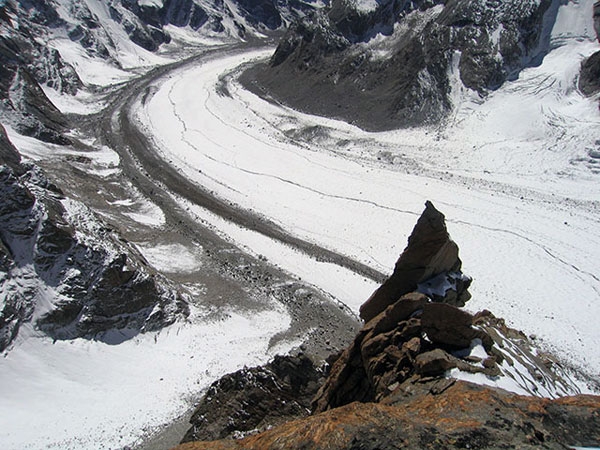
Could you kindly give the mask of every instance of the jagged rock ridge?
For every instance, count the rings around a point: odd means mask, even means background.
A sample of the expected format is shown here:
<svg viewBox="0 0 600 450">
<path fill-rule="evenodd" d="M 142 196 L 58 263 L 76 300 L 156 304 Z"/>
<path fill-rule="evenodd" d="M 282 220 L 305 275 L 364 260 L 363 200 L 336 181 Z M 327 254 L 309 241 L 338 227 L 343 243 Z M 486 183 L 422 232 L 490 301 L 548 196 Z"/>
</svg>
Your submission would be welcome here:
<svg viewBox="0 0 600 450">
<path fill-rule="evenodd" d="M 502 320 L 485 311 L 473 315 L 456 306 L 457 288 L 449 282 L 434 300 L 417 289 L 449 268 L 459 270 L 458 248 L 448 235 L 443 216 L 428 202 L 392 275 L 365 305 L 367 322 L 348 348 L 337 357 L 312 403 L 313 415 L 240 440 L 187 443 L 176 450 L 209 449 L 282 449 L 286 448 L 331 449 L 516 448 L 563 448 L 570 445 L 599 445 L 600 397 L 578 395 L 550 400 L 546 398 L 577 394 L 579 388 L 557 361 L 535 349 L 523 333 L 509 328 Z M 203 414 L 212 406 L 211 417 L 218 411 L 228 411 L 228 389 L 219 389 L 216 382 L 202 405 Z M 221 415 L 216 424 L 196 420 L 192 433 L 215 436 L 236 437 L 235 431 L 224 425 Z M 501 389 L 496 385 L 516 388 L 531 395 L 520 396 Z M 478 380 L 478 384 L 462 381 L 461 378 Z M 273 379 L 267 379 L 265 386 L 273 386 Z M 237 381 L 241 373 L 235 373 L 232 378 Z M 226 377 L 224 383 L 231 384 L 231 377 Z M 261 390 L 252 384 L 253 393 Z M 238 391 L 234 395 L 237 405 Z"/>
<path fill-rule="evenodd" d="M 458 256 L 458 246 L 450 239 L 443 215 L 428 201 L 408 241 L 408 245 L 400 257 L 390 278 L 383 283 L 361 308 L 361 316 L 366 323 L 353 342 L 333 365 L 330 376 L 314 400 L 314 411 L 323 411 L 356 401 L 379 401 L 398 390 L 407 389 L 423 378 L 443 376 L 452 369 L 455 377 L 461 377 L 461 372 L 480 375 L 497 383 L 503 377 L 509 377 L 526 392 L 536 395 L 556 396 L 579 392 L 567 374 L 534 352 L 525 335 L 509 328 L 487 310 L 473 315 L 460 308 L 471 297 L 467 290 L 471 280 L 460 272 L 461 262 Z M 515 374 L 514 365 L 528 368 Z"/>
<path fill-rule="evenodd" d="M 425 293 L 434 299 L 459 306 L 463 306 L 470 296 L 467 290 L 471 280 L 461 272 L 462 263 L 458 255 L 458 246 L 451 240 L 446 228 L 444 215 L 435 209 L 432 203 L 428 201 L 425 208 L 408 240 L 408 245 L 401 255 L 396 264 L 392 276 L 382 284 L 360 308 L 360 316 L 366 323 L 383 311 L 390 303 L 390 299 L 396 299 L 407 293 L 417 290 Z"/>
<path fill-rule="evenodd" d="M 452 90 L 467 88 L 484 96 L 518 74 L 524 67 L 538 62 L 547 49 L 550 28 L 556 17 L 558 2 L 550 0 L 476 0 L 426 1 L 388 0 L 377 2 L 333 0 L 330 7 L 292 25 L 280 42 L 268 66 L 251 70 L 243 79 L 249 88 L 258 80 L 258 86 L 277 98 L 302 109 L 322 115 L 342 118 L 369 130 L 378 130 L 438 123 L 452 108 Z"/>
<path fill-rule="evenodd" d="M 78 337 L 95 338 L 114 343 L 144 331 L 159 329 L 188 314 L 187 303 L 175 287 L 151 269 L 136 249 L 121 239 L 115 231 L 109 228 L 88 208 L 64 197 L 59 188 L 52 184 L 36 166 L 21 163 L 19 154 L 7 138 L 4 128 L 0 127 L 0 194 L 3 200 L 0 206 L 0 323 L 0 351 L 5 350 L 17 336 L 23 325 L 29 325 L 56 339 L 69 339 Z"/>
</svg>

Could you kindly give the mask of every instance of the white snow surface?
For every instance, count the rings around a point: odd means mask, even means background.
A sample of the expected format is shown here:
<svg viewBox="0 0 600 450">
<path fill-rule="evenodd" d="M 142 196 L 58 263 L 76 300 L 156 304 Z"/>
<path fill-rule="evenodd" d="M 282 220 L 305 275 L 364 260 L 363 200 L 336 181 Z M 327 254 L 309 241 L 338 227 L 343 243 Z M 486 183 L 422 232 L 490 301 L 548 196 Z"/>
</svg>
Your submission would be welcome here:
<svg viewBox="0 0 600 450">
<path fill-rule="evenodd" d="M 597 102 L 583 97 L 575 87 L 581 61 L 600 48 L 585 29 L 576 35 L 554 34 L 552 51 L 539 67 L 530 68 L 483 101 L 457 92 L 454 114 L 442 126 L 370 134 L 346 123 L 303 114 L 259 99 L 232 82 L 227 86 L 231 96 L 220 95 L 214 90 L 220 76 L 252 58 L 267 58 L 271 51 L 220 57 L 197 67 L 183 69 L 163 81 L 153 98 L 137 110 L 137 118 L 164 153 L 185 175 L 230 201 L 267 217 L 291 233 L 389 273 L 428 198 L 446 215 L 450 234 L 460 246 L 464 272 L 474 278 L 469 310 L 489 309 L 515 327 L 534 334 L 565 359 L 596 374 L 600 372 L 600 332 L 591 317 L 600 317 L 600 236 L 598 231 L 600 187 L 598 170 L 588 152 L 596 147 L 600 125 Z M 579 14 L 592 14 L 590 1 L 562 5 L 557 24 L 559 29 Z M 233 240 L 252 248 L 255 238 L 232 232 Z M 361 301 L 350 296 L 338 298 L 356 310 Z M 313 133 L 312 139 L 294 139 L 302 129 Z M 285 268 L 294 273 L 300 264 L 292 258 Z M 327 290 L 326 283 L 313 281 Z"/>
<path fill-rule="evenodd" d="M 360 12 L 369 12 L 373 11 L 377 8 L 379 4 L 377 0 L 355 0 L 354 2 L 356 10 Z"/>
<path fill-rule="evenodd" d="M 198 269 L 202 264 L 201 260 L 198 255 L 189 250 L 186 246 L 179 244 L 147 245 L 139 244 L 138 248 L 151 265 L 162 272 L 169 273 L 190 273 Z M 199 246 L 199 251 L 202 249 Z"/>
<path fill-rule="evenodd" d="M 442 126 L 370 134 L 346 123 L 303 114 L 261 100 L 233 82 L 227 87 L 232 97 L 217 95 L 215 87 L 221 75 L 252 59 L 268 58 L 273 50 L 220 56 L 197 67 L 183 69 L 162 80 L 156 93 L 135 115 L 168 160 L 188 176 L 225 199 L 269 218 L 291 233 L 386 272 L 390 272 L 427 200 L 431 200 L 446 215 L 450 234 L 460 246 L 464 272 L 474 278 L 469 310 L 488 308 L 512 326 L 535 335 L 560 356 L 594 374 L 600 374 L 600 333 L 594 319 L 600 316 L 600 206 L 600 167 L 589 154 L 598 147 L 600 124 L 597 101 L 584 98 L 575 88 L 581 60 L 599 49 L 590 24 L 592 0 L 584 0 L 563 5 L 553 32 L 553 49 L 540 66 L 528 70 L 483 101 L 454 85 L 455 113 Z M 220 322 L 209 321 L 195 308 L 190 320 L 156 333 L 147 333 L 113 346 L 88 340 L 53 341 L 26 331 L 0 363 L 0 446 L 6 450 L 51 448 L 72 449 L 121 448 L 139 441 L 145 433 L 185 412 L 194 397 L 215 379 L 242 366 L 259 364 L 294 345 L 269 348 L 269 338 L 289 325 L 288 315 L 274 303 L 271 310 L 250 316 L 236 311 Z M 377 284 L 346 269 L 314 259 L 259 234 L 241 228 L 193 205 L 187 205 L 199 219 L 254 254 L 262 255 L 297 276 L 311 282 L 356 311 Z M 66 39 L 50 41 L 77 70 L 87 84 L 110 84 L 128 79 L 134 73 L 115 69 L 103 62 L 86 56 Z M 176 247 L 142 248 L 143 253 L 153 266 L 163 270 L 195 270 L 200 260 Z M 124 48 L 122 67 L 162 64 L 169 58 Z M 48 157 L 49 144 L 37 145 L 9 130 L 10 139 L 32 159 Z M 91 157 L 102 175 L 119 169 L 116 155 L 103 149 Z M 165 218 L 156 211 L 137 218 L 160 227 Z M 85 112 L 87 107 L 56 100 L 67 111 Z M 181 41 L 195 39 L 184 30 L 176 30 Z M 384 44 L 374 41 L 374 51 L 387 55 Z M 304 130 L 314 138 L 297 138 Z M 180 253 L 178 262 L 168 257 Z"/>
<path fill-rule="evenodd" d="M 55 341 L 47 338 L 27 339 L 4 356 L 0 368 L 0 441 L 4 450 L 20 450 L 50 448 L 89 450 L 121 448 L 139 443 L 144 434 L 156 430 L 156 426 L 178 418 L 210 383 L 225 374 L 243 367 L 264 364 L 276 353 L 268 347 L 271 336 L 287 328 L 290 318 L 275 303 L 270 311 L 248 315 L 232 312 L 224 320 L 212 322 L 197 316 L 189 323 L 176 324 L 158 333 L 146 333 L 117 345 L 79 339 L 72 341 Z M 285 353 L 289 348 L 277 348 Z"/>
</svg>

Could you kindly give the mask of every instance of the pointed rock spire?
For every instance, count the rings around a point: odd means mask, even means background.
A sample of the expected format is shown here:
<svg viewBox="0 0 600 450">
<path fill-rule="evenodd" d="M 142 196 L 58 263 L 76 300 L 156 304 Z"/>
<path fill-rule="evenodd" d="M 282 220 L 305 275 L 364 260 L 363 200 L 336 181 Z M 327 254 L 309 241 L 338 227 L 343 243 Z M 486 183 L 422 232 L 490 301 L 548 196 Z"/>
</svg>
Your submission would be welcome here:
<svg viewBox="0 0 600 450">
<path fill-rule="evenodd" d="M 460 273 L 462 263 L 458 256 L 458 247 L 455 242 L 451 240 L 446 227 L 444 215 L 436 209 L 431 202 L 427 201 L 423 212 L 409 237 L 407 246 L 396 263 L 393 274 L 382 284 L 360 308 L 360 316 L 366 323 L 379 314 L 405 294 L 417 290 L 421 291 L 436 301 L 442 301 L 461 306 L 471 297 L 467 290 L 470 280 Z"/>
</svg>

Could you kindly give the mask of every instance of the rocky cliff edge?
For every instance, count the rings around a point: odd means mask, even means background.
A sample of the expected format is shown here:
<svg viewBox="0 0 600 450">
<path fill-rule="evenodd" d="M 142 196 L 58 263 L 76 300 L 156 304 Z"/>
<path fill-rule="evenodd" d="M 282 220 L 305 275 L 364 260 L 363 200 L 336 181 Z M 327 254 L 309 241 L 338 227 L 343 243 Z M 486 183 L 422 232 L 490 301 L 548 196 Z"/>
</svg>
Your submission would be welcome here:
<svg viewBox="0 0 600 450">
<path fill-rule="evenodd" d="M 209 449 L 333 449 L 524 448 L 568 448 L 572 446 L 596 446 L 600 444 L 600 397 L 580 394 L 580 382 L 555 359 L 536 348 L 521 331 L 512 329 L 488 310 L 472 314 L 461 308 L 470 297 L 467 290 L 471 280 L 462 273 L 457 244 L 450 239 L 443 216 L 429 201 L 414 229 L 392 275 L 360 309 L 365 324 L 351 344 L 340 354 L 333 357 L 324 383 L 317 372 L 309 371 L 312 385 L 322 383 L 312 402 L 312 415 L 282 424 L 282 417 L 277 417 L 277 423 L 269 424 L 267 415 L 251 405 L 263 403 L 262 398 L 244 397 L 245 388 L 233 389 L 240 411 L 229 412 L 234 418 L 251 410 L 261 415 L 257 429 L 231 430 L 232 420 L 227 421 L 227 428 L 215 429 L 210 417 L 229 403 L 217 381 L 208 392 L 193 419 L 195 436 L 230 438 L 218 441 L 185 443 L 176 450 Z M 289 374 L 278 377 L 271 369 L 266 385 L 289 386 Z M 278 400 L 283 405 L 293 401 L 294 389 L 278 389 Z M 288 420 L 308 414 L 308 408 L 301 408 L 285 416 Z M 261 389 L 254 383 L 251 390 L 255 393 Z"/>
</svg>

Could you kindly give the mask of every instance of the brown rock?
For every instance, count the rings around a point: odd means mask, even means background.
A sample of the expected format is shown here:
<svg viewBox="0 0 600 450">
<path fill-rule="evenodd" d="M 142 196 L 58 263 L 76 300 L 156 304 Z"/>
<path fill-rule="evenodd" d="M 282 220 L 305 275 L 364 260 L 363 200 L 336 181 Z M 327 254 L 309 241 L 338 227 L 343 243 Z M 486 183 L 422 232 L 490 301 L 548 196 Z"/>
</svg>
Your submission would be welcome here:
<svg viewBox="0 0 600 450">
<path fill-rule="evenodd" d="M 418 284 L 434 276 L 447 271 L 458 271 L 462 265 L 458 255 L 458 247 L 450 238 L 446 228 L 444 215 L 435 209 L 432 203 L 428 201 L 424 211 L 418 220 L 408 240 L 408 244 L 396 264 L 393 274 L 381 287 L 376 290 L 360 309 L 360 316 L 366 322 L 370 321 L 389 306 L 394 303 L 403 295 L 416 290 Z"/>
<path fill-rule="evenodd" d="M 262 433 L 239 440 L 190 443 L 179 446 L 175 450 L 267 450 L 302 449 L 306 450 L 387 449 L 455 449 L 464 448 L 491 449 L 505 448 L 534 449 L 562 449 L 574 446 L 600 446 L 600 397 L 582 395 L 554 400 L 541 398 L 520 396 L 498 389 L 458 381 L 435 391 L 438 395 L 432 395 L 429 388 L 418 394 L 406 397 L 398 395 L 392 403 L 354 403 L 329 411 L 285 424 Z"/>
<path fill-rule="evenodd" d="M 443 350 L 438 348 L 431 351 L 420 354 L 415 358 L 415 366 L 418 374 L 425 376 L 438 376 L 443 374 L 448 370 L 457 367 L 457 358 L 453 357 Z"/>
<path fill-rule="evenodd" d="M 325 411 L 353 401 L 371 401 L 375 398 L 375 394 L 367 376 L 363 363 L 360 348 L 361 338 L 360 332 L 355 340 L 342 354 L 337 360 L 332 367 L 329 376 L 324 384 L 320 388 L 312 402 L 312 411 Z"/>
<path fill-rule="evenodd" d="M 421 321 L 423 329 L 429 339 L 434 343 L 461 348 L 469 347 L 473 339 L 478 336 L 477 330 L 472 327 L 473 318 L 469 313 L 456 307 L 441 303 L 429 303 L 424 306 Z"/>
<path fill-rule="evenodd" d="M 409 318 L 415 312 L 422 309 L 425 304 L 429 302 L 428 297 L 418 292 L 413 292 L 403 296 L 397 301 L 387 307 L 384 311 L 380 313 L 365 325 L 364 331 L 372 331 L 377 334 L 386 332 L 394 329 L 400 322 Z"/>
<path fill-rule="evenodd" d="M 313 400 L 313 411 L 323 411 L 355 401 L 372 401 L 390 384 L 396 381 L 403 381 L 413 370 L 405 370 L 406 365 L 414 358 L 415 348 L 420 347 L 420 339 L 413 341 L 407 350 L 403 348 L 404 343 L 421 334 L 421 320 L 410 316 L 421 309 L 428 301 L 427 297 L 418 293 L 409 293 L 391 305 L 365 325 L 353 342 L 334 363 L 328 378 Z"/>
<path fill-rule="evenodd" d="M 419 353 L 421 349 L 421 339 L 416 337 L 412 338 L 408 342 L 404 343 L 402 347 L 405 352 L 410 355 L 415 355 Z"/>
</svg>

